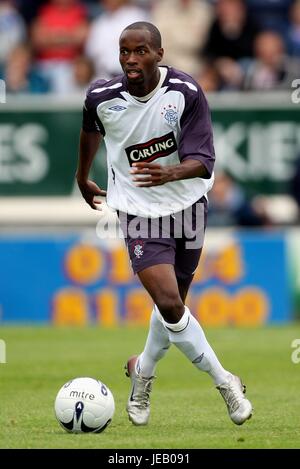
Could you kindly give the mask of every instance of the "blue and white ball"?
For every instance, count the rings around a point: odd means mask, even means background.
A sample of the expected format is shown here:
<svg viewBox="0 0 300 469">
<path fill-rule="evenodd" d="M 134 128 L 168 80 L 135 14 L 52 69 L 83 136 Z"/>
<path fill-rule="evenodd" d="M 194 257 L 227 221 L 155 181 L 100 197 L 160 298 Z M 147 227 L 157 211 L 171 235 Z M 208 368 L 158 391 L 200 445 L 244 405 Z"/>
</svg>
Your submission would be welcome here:
<svg viewBox="0 0 300 469">
<path fill-rule="evenodd" d="M 112 394 L 108 387 L 100 381 L 89 377 L 81 377 L 71 380 L 62 386 L 57 395 L 55 401 L 55 414 L 58 421 L 65 430 L 72 433 L 100 433 L 109 425 L 113 417 L 115 409 L 114 399 Z"/>
</svg>

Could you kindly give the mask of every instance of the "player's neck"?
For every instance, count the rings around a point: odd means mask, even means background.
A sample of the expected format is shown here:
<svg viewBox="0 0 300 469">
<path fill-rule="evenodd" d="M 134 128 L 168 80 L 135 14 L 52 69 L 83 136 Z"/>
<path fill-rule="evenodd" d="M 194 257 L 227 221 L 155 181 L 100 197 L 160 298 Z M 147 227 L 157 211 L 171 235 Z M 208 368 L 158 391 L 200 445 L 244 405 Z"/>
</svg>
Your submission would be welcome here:
<svg viewBox="0 0 300 469">
<path fill-rule="evenodd" d="M 135 85 L 131 84 L 128 83 L 128 90 L 131 95 L 138 97 L 143 97 L 151 93 L 157 86 L 160 80 L 160 71 L 158 67 L 157 69 L 153 75 L 148 82 L 143 82 L 145 83 Z"/>
</svg>

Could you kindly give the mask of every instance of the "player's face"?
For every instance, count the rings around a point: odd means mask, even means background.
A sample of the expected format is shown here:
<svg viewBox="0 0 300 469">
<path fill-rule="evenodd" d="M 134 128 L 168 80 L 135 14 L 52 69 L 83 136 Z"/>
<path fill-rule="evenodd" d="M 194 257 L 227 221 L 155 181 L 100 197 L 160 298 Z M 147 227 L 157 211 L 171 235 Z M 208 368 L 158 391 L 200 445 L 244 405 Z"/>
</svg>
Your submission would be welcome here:
<svg viewBox="0 0 300 469">
<path fill-rule="evenodd" d="M 157 85 L 158 69 L 158 64 L 161 60 L 163 55 L 163 48 L 158 49 L 153 46 L 150 32 L 146 30 L 125 30 L 120 37 L 120 55 L 119 59 L 123 70 L 127 78 L 129 85 L 143 87 L 150 91 Z"/>
</svg>

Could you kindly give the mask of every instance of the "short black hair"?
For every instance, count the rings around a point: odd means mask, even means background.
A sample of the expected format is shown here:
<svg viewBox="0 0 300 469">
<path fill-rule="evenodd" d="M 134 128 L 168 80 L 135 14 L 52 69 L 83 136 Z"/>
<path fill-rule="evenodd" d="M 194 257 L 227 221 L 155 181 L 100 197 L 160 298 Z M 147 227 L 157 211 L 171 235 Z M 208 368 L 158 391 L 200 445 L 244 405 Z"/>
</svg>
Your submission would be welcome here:
<svg viewBox="0 0 300 469">
<path fill-rule="evenodd" d="M 157 27 L 151 23 L 142 21 L 138 22 L 136 22 L 131 24 L 125 28 L 123 32 L 127 30 L 145 30 L 149 31 L 151 35 L 152 45 L 156 48 L 158 49 L 162 47 L 162 43 L 161 34 Z"/>
</svg>

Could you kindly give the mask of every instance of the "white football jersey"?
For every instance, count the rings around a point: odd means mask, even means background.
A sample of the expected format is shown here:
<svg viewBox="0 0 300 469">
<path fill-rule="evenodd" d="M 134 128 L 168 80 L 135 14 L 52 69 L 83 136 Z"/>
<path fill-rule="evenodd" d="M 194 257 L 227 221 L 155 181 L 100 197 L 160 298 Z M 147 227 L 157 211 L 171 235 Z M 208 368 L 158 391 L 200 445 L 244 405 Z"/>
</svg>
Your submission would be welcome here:
<svg viewBox="0 0 300 469">
<path fill-rule="evenodd" d="M 209 109 L 204 95 L 198 84 L 189 76 L 168 66 L 161 86 L 149 100 L 142 102 L 128 93 L 126 76 L 120 76 L 108 81 L 99 80 L 93 83 L 88 91 L 83 112 L 83 128 L 86 132 L 99 131 L 104 137 L 107 153 L 108 176 L 107 203 L 111 208 L 135 215 L 146 217 L 154 217 L 165 216 L 191 206 L 211 189 L 213 182 L 214 151 L 212 129 Z M 130 170 L 134 162 L 154 162 L 163 165 L 176 165 L 186 159 L 195 159 L 201 161 L 208 171 L 209 178 L 205 179 L 199 177 L 171 182 L 159 186 L 142 188 L 135 185 Z"/>
</svg>

